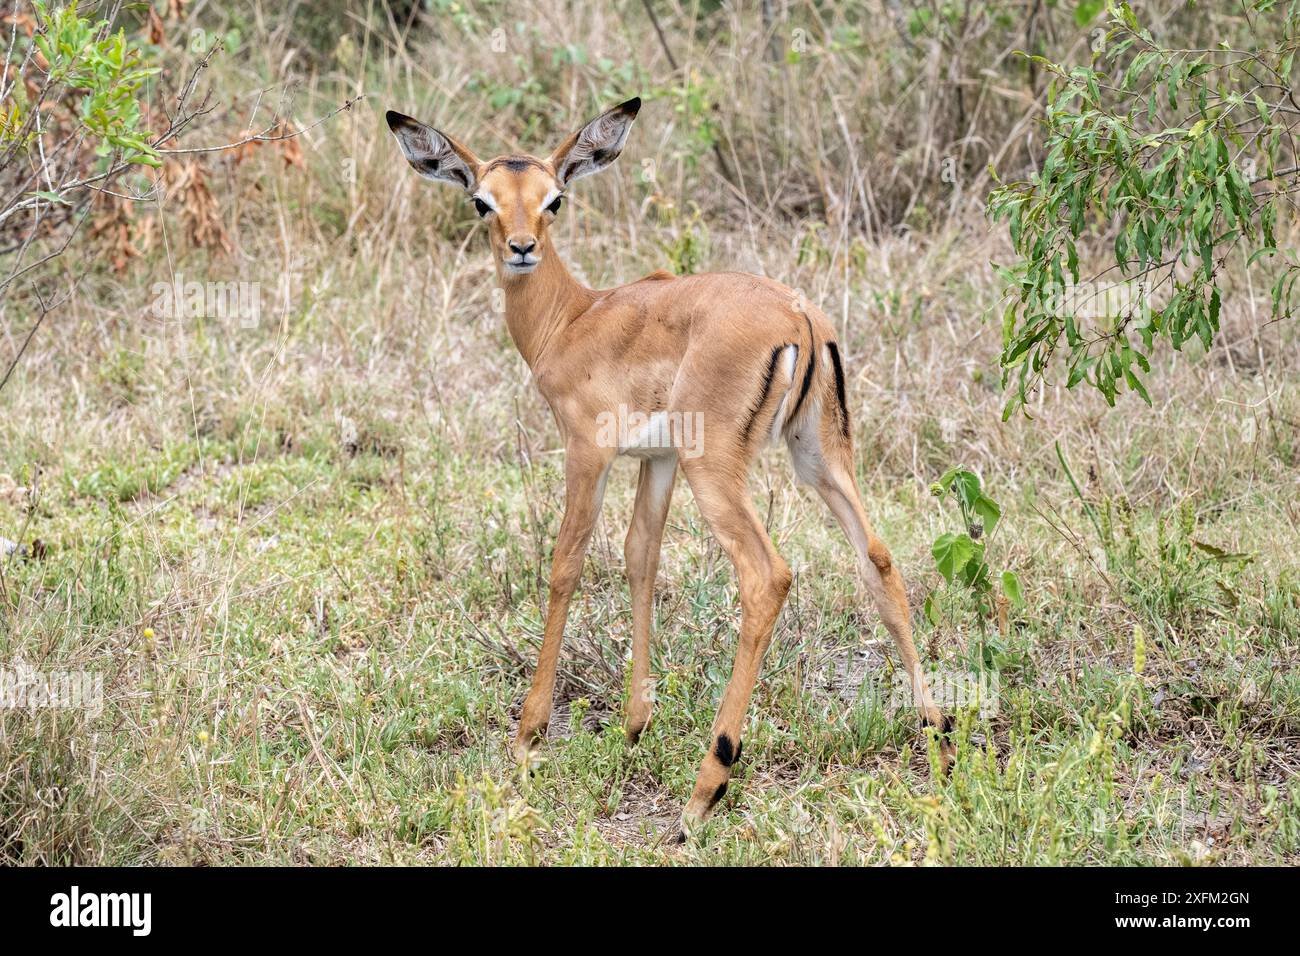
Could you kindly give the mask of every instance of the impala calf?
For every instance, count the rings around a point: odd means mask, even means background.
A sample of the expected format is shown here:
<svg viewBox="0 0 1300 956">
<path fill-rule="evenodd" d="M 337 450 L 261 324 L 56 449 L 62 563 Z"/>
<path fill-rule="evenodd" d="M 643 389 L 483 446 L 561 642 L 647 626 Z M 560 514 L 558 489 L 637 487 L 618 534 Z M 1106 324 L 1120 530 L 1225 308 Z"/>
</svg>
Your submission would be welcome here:
<svg viewBox="0 0 1300 956">
<path fill-rule="evenodd" d="M 784 439 L 799 478 L 822 496 L 857 551 L 865 583 L 914 683 L 922 723 L 939 731 L 945 771 L 953 758 L 949 724 L 931 700 L 914 647 L 903 580 L 884 543 L 873 533 L 854 481 L 854 456 L 842 358 L 827 318 L 781 283 L 750 274 L 722 273 L 676 277 L 661 271 L 615 289 L 593 290 L 573 279 L 550 242 L 549 230 L 572 183 L 611 164 L 622 151 L 641 101 L 635 98 L 606 111 L 564 141 L 548 158 L 509 154 L 484 161 L 449 136 L 396 112 L 386 118 L 408 162 L 422 176 L 463 188 L 484 221 L 504 296 L 507 328 L 555 416 L 565 447 L 565 511 L 553 552 L 542 646 L 513 747 L 516 758 L 526 762 L 548 727 L 563 629 L 613 460 L 621 454 L 640 459 L 640 473 L 625 555 L 633 612 L 631 678 L 625 728 L 634 743 L 650 720 L 650 656 L 653 592 L 664 526 L 678 469 L 683 472 L 702 514 L 734 566 L 743 614 L 735 661 L 683 819 L 682 837 L 720 801 L 741 751 L 745 714 L 774 625 L 791 583 L 791 570 L 774 548 L 750 499 L 746 473 L 763 446 Z M 611 423 L 614 409 L 640 412 L 637 422 Z M 687 422 L 704 424 L 697 442 L 684 433 Z"/>
</svg>

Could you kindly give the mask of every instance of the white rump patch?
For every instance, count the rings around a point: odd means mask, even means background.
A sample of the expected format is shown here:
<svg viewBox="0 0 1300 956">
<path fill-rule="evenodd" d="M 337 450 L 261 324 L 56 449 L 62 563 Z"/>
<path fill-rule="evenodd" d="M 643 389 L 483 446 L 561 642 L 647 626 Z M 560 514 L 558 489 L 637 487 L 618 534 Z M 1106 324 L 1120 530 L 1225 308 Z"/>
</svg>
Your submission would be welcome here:
<svg viewBox="0 0 1300 956">
<path fill-rule="evenodd" d="M 783 353 L 782 359 L 786 378 L 792 385 L 798 354 L 798 346 L 792 344 L 787 346 Z"/>
<path fill-rule="evenodd" d="M 769 443 L 774 445 L 779 441 L 785 422 L 786 413 L 794 383 L 794 377 L 798 355 L 798 346 L 791 344 L 784 349 L 781 359 L 782 367 L 786 381 L 786 391 L 778 407 L 773 420 Z"/>
</svg>

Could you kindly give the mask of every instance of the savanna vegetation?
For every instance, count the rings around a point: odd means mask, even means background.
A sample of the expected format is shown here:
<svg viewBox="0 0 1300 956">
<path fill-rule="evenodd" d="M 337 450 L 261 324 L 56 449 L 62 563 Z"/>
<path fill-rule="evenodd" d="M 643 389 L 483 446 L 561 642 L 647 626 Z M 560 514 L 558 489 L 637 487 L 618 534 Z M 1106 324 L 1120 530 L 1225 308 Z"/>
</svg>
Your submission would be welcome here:
<svg viewBox="0 0 1300 956">
<path fill-rule="evenodd" d="M 1300 861 L 1300 398 L 1294 318 L 1298 14 L 1288 2 L 800 0 L 513 4 L 491 0 L 5 2 L 0 52 L 0 665 L 10 694 L 17 674 L 91 673 L 102 678 L 102 708 L 0 707 L 0 860 L 7 863 L 1272 864 Z M 548 151 L 598 109 L 635 95 L 645 102 L 622 159 L 574 189 L 553 233 L 574 274 L 602 288 L 655 270 L 743 269 L 776 277 L 818 304 L 838 325 L 867 508 L 908 581 L 922 658 L 947 675 L 969 675 L 992 693 L 956 707 L 957 767 L 945 780 L 910 708 L 896 706 L 893 647 L 857 581 L 852 548 L 774 450 L 750 485 L 776 544 L 795 570 L 728 795 L 698 840 L 667 846 L 731 666 L 739 611 L 731 569 L 683 487 L 674 499 L 657 586 L 656 717 L 635 749 L 625 746 L 621 720 L 631 624 L 622 550 L 636 467 L 616 467 L 570 620 L 545 761 L 521 775 L 507 749 L 539 641 L 549 555 L 564 503 L 559 436 L 505 330 L 493 267 L 471 203 L 412 175 L 382 121 L 392 107 L 451 132 L 483 154 Z"/>
</svg>

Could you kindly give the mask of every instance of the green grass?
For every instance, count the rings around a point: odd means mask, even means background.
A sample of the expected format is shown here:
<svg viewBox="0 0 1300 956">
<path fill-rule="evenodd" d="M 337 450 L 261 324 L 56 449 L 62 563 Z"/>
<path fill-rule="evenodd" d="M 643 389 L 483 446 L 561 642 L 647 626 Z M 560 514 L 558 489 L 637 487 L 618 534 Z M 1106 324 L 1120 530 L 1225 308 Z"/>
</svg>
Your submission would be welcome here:
<svg viewBox="0 0 1300 956">
<path fill-rule="evenodd" d="M 1189 542 L 1252 537 L 1250 499 L 1202 519 L 1188 502 L 1174 508 L 1104 501 L 1106 578 L 1078 557 L 1030 507 L 1010 506 L 998 544 L 1025 578 L 1030 601 L 1001 636 L 989 621 L 984 636 L 961 598 L 940 592 L 940 627 L 919 620 L 918 644 L 950 668 L 991 660 L 1002 682 L 996 717 L 960 716 L 960 759 L 951 780 L 935 782 L 913 716 L 882 705 L 893 655 L 855 583 L 847 548 L 774 454 L 760 470 L 775 539 L 801 570 L 767 659 L 735 783 L 699 842 L 680 852 L 657 844 L 685 800 L 730 664 L 738 615 L 729 569 L 682 490 L 671 519 L 657 605 L 657 716 L 637 748 L 624 746 L 620 715 L 630 624 L 620 553 L 632 473 L 618 472 L 573 612 L 550 741 L 539 769 L 521 778 L 505 751 L 539 637 L 547 551 L 559 519 L 555 458 L 465 455 L 408 421 L 354 455 L 334 441 L 327 412 L 304 413 L 301 442 L 263 441 L 255 458 L 242 438 L 188 437 L 149 451 L 75 449 L 33 508 L 0 507 L 3 527 L 25 522 L 45 551 L 4 566 L 2 655 L 46 669 L 78 667 L 104 674 L 108 706 L 97 720 L 57 711 L 4 712 L 3 848 L 9 862 L 960 863 L 964 864 L 1294 862 L 1300 849 L 1294 741 L 1300 721 L 1295 573 L 1215 560 Z M 927 564 L 923 488 L 866 482 L 882 533 L 903 557 L 910 582 L 939 583 Z M 1134 625 L 1146 635 L 1141 674 L 1134 669 Z M 1043 487 L 1048 478 L 1026 474 L 1021 489 Z M 1073 533 L 1093 533 L 1080 516 Z"/>
</svg>

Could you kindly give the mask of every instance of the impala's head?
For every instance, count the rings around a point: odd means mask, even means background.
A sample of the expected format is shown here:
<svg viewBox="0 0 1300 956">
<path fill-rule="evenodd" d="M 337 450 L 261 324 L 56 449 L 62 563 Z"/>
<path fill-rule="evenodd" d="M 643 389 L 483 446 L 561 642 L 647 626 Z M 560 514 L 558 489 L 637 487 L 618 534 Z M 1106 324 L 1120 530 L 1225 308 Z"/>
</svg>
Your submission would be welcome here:
<svg viewBox="0 0 1300 956">
<path fill-rule="evenodd" d="M 425 178 L 452 184 L 464 190 L 472 200 L 479 216 L 486 222 L 494 256 L 507 276 L 522 276 L 532 272 L 548 251 L 548 227 L 559 213 L 566 188 L 576 180 L 606 167 L 619 156 L 640 106 L 640 98 L 633 98 L 601 114 L 568 138 L 546 159 L 525 155 L 504 155 L 484 162 L 450 136 L 402 114 L 388 110 L 387 121 L 410 165 Z"/>
</svg>

